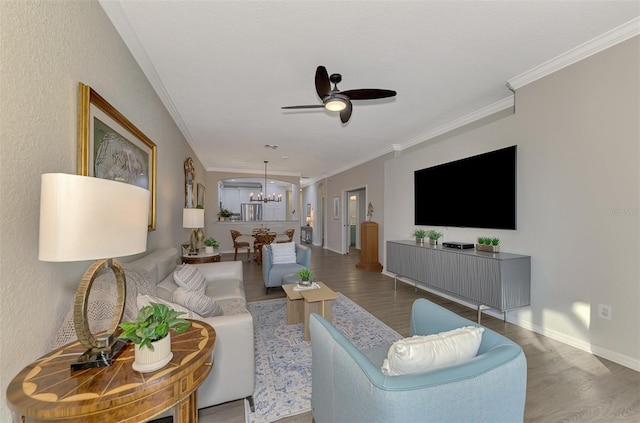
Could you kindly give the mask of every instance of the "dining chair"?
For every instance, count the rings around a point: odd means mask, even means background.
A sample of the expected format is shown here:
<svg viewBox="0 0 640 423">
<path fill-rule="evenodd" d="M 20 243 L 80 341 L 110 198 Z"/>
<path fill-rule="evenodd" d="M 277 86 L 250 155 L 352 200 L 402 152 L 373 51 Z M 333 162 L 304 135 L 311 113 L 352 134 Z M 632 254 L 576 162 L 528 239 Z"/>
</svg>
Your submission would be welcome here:
<svg viewBox="0 0 640 423">
<path fill-rule="evenodd" d="M 262 248 L 264 245 L 268 245 L 272 243 L 276 236 L 276 232 L 259 232 L 254 234 L 255 241 L 254 242 L 254 257 L 257 264 L 262 265 Z"/>
<path fill-rule="evenodd" d="M 286 240 L 281 240 L 277 241 L 277 243 L 281 243 L 292 242 L 294 237 L 295 229 L 288 229 L 284 232 L 288 239 Z"/>
<path fill-rule="evenodd" d="M 242 234 L 238 231 L 234 230 L 230 230 L 235 252 L 234 253 L 234 261 L 238 260 L 237 259 L 238 249 L 242 249 L 246 248 L 247 250 L 247 258 L 249 261 L 250 257 L 250 254 L 251 250 L 250 243 L 246 241 L 237 241 L 237 238 Z"/>
</svg>

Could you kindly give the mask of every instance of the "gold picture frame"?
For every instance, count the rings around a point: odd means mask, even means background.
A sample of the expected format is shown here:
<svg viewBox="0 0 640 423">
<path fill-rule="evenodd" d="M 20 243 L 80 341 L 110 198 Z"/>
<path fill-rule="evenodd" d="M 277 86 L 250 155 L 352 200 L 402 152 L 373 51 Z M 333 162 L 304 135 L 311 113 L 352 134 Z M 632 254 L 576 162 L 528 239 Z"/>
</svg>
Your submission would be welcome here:
<svg viewBox="0 0 640 423">
<path fill-rule="evenodd" d="M 145 188 L 151 192 L 148 231 L 156 230 L 156 172 L 157 146 L 143 133 L 124 116 L 93 89 L 89 86 L 80 82 L 78 92 L 78 174 L 120 181 Z M 120 155 L 124 160 L 114 162 L 111 158 L 119 153 L 125 153 Z"/>
</svg>

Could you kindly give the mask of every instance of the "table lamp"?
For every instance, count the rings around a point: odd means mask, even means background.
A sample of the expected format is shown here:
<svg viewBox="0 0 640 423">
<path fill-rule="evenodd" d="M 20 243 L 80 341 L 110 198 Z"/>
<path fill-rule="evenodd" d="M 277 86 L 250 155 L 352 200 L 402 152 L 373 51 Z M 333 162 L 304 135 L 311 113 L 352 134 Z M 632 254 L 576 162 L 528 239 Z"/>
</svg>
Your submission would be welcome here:
<svg viewBox="0 0 640 423">
<path fill-rule="evenodd" d="M 74 326 L 79 342 L 89 349 L 71 366 L 72 370 L 109 366 L 127 343 L 123 341 L 114 341 L 113 337 L 124 311 L 126 292 L 126 278 L 122 266 L 114 257 L 128 256 L 146 251 L 150 198 L 148 190 L 130 184 L 92 177 L 59 173 L 41 174 L 41 191 L 39 257 L 40 261 L 61 262 L 95 260 L 81 279 L 74 301 Z M 87 316 L 89 292 L 98 272 L 109 267 L 115 275 L 117 290 L 114 316 L 107 330 L 96 338 L 91 332 Z"/>
<path fill-rule="evenodd" d="M 196 255 L 197 234 L 196 230 L 204 227 L 204 209 L 192 208 L 184 208 L 183 211 L 183 227 L 186 228 L 192 229 L 190 237 L 190 247 L 188 255 Z"/>
</svg>

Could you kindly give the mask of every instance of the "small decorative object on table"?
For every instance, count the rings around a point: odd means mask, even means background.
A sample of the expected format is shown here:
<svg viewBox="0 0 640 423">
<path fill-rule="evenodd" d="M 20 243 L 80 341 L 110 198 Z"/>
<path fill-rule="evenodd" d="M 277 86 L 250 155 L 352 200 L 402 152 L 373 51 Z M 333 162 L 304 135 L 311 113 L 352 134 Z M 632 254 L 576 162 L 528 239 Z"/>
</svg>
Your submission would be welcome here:
<svg viewBox="0 0 640 423">
<path fill-rule="evenodd" d="M 212 237 L 210 237 L 204 240 L 205 248 L 205 252 L 209 254 L 214 253 L 214 250 L 219 248 L 219 243 Z"/>
<path fill-rule="evenodd" d="M 437 245 L 438 241 L 439 238 L 443 236 L 443 234 L 435 230 L 431 230 L 427 233 L 427 237 L 429 238 L 429 243 L 432 245 Z"/>
<path fill-rule="evenodd" d="M 174 311 L 163 304 L 151 303 L 151 305 L 141 308 L 135 322 L 123 322 L 118 326 L 124 330 L 118 338 L 131 340 L 135 345 L 135 360 L 132 366 L 134 370 L 144 373 L 155 371 L 165 366 L 172 358 L 170 335 L 169 331 L 172 330 L 177 334 L 183 333 L 191 326 L 191 322 L 179 318 L 183 313 Z"/>
<path fill-rule="evenodd" d="M 369 202 L 367 212 L 367 220 L 371 221 L 372 220 L 373 212 L 374 214 L 374 209 L 371 202 Z"/>
<path fill-rule="evenodd" d="M 417 229 L 411 234 L 415 237 L 416 243 L 421 244 L 425 243 L 424 242 L 424 238 L 425 238 L 427 234 L 425 230 L 421 229 Z"/>
<path fill-rule="evenodd" d="M 493 252 L 495 253 L 499 252 L 499 245 L 500 241 L 499 238 L 481 237 L 477 238 L 476 250 L 481 251 Z"/>
<path fill-rule="evenodd" d="M 299 285 L 304 286 L 310 286 L 311 284 L 311 279 L 313 276 L 312 272 L 308 269 L 303 269 L 299 271 L 298 275 L 300 279 L 299 281 Z"/>
<path fill-rule="evenodd" d="M 219 220 L 221 221 L 225 221 L 225 219 L 231 217 L 233 214 L 233 212 L 228 209 L 224 208 L 221 208 L 218 214 Z"/>
</svg>

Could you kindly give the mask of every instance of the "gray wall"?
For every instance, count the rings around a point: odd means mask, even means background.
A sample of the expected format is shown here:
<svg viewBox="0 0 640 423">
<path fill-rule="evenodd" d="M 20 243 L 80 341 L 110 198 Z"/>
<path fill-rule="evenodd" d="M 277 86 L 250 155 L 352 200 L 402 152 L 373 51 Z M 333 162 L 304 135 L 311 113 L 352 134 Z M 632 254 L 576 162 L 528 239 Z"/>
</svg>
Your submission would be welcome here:
<svg viewBox="0 0 640 423">
<path fill-rule="evenodd" d="M 433 228 L 445 232 L 445 240 L 471 242 L 481 235 L 501 237 L 501 251 L 532 255 L 532 306 L 510 314 L 510 319 L 519 325 L 640 370 L 640 236 L 640 195 L 639 62 L 640 40 L 636 37 L 519 89 L 516 96 L 517 113 L 434 140 L 386 161 L 384 183 L 385 239 L 408 239 L 413 229 L 413 174 L 415 170 L 512 145 L 518 144 L 518 229 L 513 231 L 449 228 Z M 487 174 L 484 178 L 478 175 L 470 177 L 470 183 L 490 184 L 501 175 Z M 613 320 L 598 318 L 598 304 L 611 305 Z"/>
<path fill-rule="evenodd" d="M 38 261 L 38 247 L 40 174 L 50 172 L 76 173 L 77 153 L 77 87 L 79 81 L 91 86 L 157 144 L 157 230 L 148 234 L 148 249 L 179 245 L 180 241 L 188 239 L 188 230 L 181 228 L 184 184 L 183 163 L 187 156 L 196 157 L 97 2 L 1 2 L 0 6 L 0 30 L 1 38 L 0 61 L 2 65 L 0 113 L 1 124 L 0 165 L 0 232 L 1 236 L 0 271 L 0 367 L 1 382 L 0 422 L 12 421 L 4 396 L 8 384 L 20 369 L 48 351 L 50 343 L 71 303 L 80 278 L 91 263 L 47 263 Z M 196 159 L 197 175 L 205 175 L 202 166 Z"/>
</svg>

